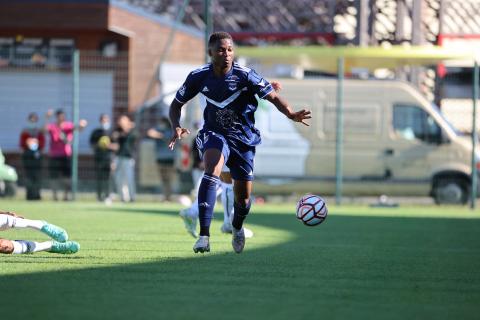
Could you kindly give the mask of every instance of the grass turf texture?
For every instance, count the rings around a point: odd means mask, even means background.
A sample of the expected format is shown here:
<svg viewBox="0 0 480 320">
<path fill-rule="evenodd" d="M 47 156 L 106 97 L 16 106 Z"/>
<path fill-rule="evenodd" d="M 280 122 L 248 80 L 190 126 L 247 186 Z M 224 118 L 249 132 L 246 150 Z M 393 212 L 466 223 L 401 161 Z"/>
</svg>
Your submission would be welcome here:
<svg viewBox="0 0 480 320">
<path fill-rule="evenodd" d="M 175 205 L 149 204 L 115 205 L 107 207 L 94 203 L 65 203 L 1 201 L 1 209 L 16 211 L 34 219 L 45 219 L 66 228 L 72 240 L 80 241 L 82 248 L 78 254 L 66 256 L 43 253 L 31 255 L 0 255 L 0 306 L 2 319 L 267 319 L 462 319 L 478 319 L 480 294 L 480 242 L 478 238 L 480 227 L 479 212 L 472 213 L 465 208 L 443 207 L 403 207 L 392 209 L 355 206 L 330 207 L 330 215 L 324 224 L 313 228 L 304 226 L 293 216 L 294 204 L 255 206 L 247 224 L 255 233 L 254 239 L 248 239 L 244 253 L 239 255 L 232 252 L 229 236 L 220 233 L 221 215 L 218 211 L 212 227 L 211 253 L 203 255 L 191 252 L 194 239 L 187 234 L 177 213 L 180 207 Z M 0 233 L 3 238 L 46 240 L 42 234 L 27 230 L 12 230 Z"/>
</svg>

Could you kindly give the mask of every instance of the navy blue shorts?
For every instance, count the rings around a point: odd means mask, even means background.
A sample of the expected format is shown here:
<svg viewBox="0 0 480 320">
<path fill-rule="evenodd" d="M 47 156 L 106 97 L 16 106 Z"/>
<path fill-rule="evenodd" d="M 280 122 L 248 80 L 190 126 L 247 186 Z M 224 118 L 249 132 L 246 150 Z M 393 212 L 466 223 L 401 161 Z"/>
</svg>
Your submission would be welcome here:
<svg viewBox="0 0 480 320">
<path fill-rule="evenodd" d="M 208 149 L 216 149 L 221 151 L 224 157 L 226 166 L 230 169 L 231 176 L 234 180 L 251 181 L 254 179 L 253 170 L 254 172 L 254 166 L 255 146 L 250 146 L 240 145 L 233 142 L 230 142 L 222 135 L 209 130 L 201 130 L 196 137 L 196 143 L 202 159 L 204 152 Z"/>
</svg>

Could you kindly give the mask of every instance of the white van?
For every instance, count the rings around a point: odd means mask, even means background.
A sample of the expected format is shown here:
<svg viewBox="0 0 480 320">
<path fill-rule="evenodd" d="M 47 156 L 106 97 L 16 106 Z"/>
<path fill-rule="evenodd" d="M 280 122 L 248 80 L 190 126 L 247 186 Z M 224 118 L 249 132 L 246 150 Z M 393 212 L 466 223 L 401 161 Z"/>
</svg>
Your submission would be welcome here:
<svg viewBox="0 0 480 320">
<path fill-rule="evenodd" d="M 470 137 L 462 136 L 447 122 L 438 109 L 409 84 L 397 81 L 371 80 L 345 80 L 344 81 L 344 133 L 343 156 L 343 195 L 373 195 L 432 196 L 436 203 L 464 204 L 469 200 L 472 146 Z M 293 123 L 266 101 L 262 100 L 256 113 L 256 125 L 262 134 L 262 144 L 258 147 L 255 163 L 255 193 L 299 193 L 308 192 L 324 194 L 335 194 L 336 91 L 337 79 L 294 80 L 290 79 L 279 79 L 283 88 L 281 94 L 296 108 L 309 107 L 314 115 L 309 127 Z"/>
</svg>

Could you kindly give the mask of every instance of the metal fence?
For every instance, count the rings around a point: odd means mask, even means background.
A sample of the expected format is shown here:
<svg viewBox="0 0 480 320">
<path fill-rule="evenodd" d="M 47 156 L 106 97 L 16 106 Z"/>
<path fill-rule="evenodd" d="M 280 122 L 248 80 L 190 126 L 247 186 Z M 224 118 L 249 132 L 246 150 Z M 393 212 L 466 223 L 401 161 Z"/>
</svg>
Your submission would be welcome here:
<svg viewBox="0 0 480 320">
<path fill-rule="evenodd" d="M 474 209 L 477 192 L 477 172 L 478 155 L 475 151 L 478 118 L 474 106 L 478 99 L 478 81 L 474 76 L 479 74 L 471 58 L 462 62 L 470 66 L 461 72 L 445 72 L 445 65 L 436 66 L 437 59 L 428 62 L 417 60 L 423 67 L 397 61 L 387 69 L 372 71 L 372 65 L 388 64 L 393 62 L 388 49 L 380 63 L 375 63 L 375 57 L 379 57 L 379 48 L 373 48 L 371 58 L 368 52 L 353 51 L 349 48 L 319 50 L 324 56 L 313 49 L 305 48 L 290 49 L 282 47 L 270 51 L 260 49 L 244 50 L 243 54 L 255 58 L 262 73 L 272 77 L 280 75 L 294 77 L 298 80 L 279 79 L 284 85 L 283 95 L 296 107 L 307 106 L 313 110 L 314 117 L 309 128 L 282 125 L 280 117 L 276 118 L 274 106 L 268 123 L 261 122 L 265 145 L 258 147 L 256 160 L 257 176 L 267 181 L 265 189 L 277 192 L 296 191 L 335 195 L 337 204 L 348 197 L 369 196 L 387 196 L 432 197 L 438 204 L 455 203 L 469 203 Z M 334 71 L 327 72 L 307 71 L 282 65 L 271 62 L 288 61 L 302 63 L 298 53 L 303 50 L 306 65 L 316 64 Z M 331 61 L 336 53 L 350 54 L 349 60 Z M 325 61 L 313 61 L 314 57 Z M 262 66 L 262 62 L 267 63 L 269 67 Z M 271 129 L 281 125 L 282 129 Z M 284 138 L 274 137 L 283 134 Z"/>
<path fill-rule="evenodd" d="M 476 201 L 478 194 L 478 120 L 476 108 L 478 102 L 479 74 L 478 65 L 471 60 L 463 62 L 467 67 L 446 69 L 442 63 L 437 71 L 434 66 L 427 68 L 409 67 L 410 73 L 405 73 L 405 68 L 390 72 L 381 80 L 359 68 L 362 72 L 356 74 L 346 71 L 344 58 L 338 58 L 335 95 L 325 94 L 331 99 L 335 98 L 334 116 L 330 120 L 335 123 L 335 203 L 340 204 L 345 194 L 361 194 L 365 191 L 353 191 L 355 183 L 375 194 L 390 195 L 431 196 L 437 204 L 465 204 L 469 202 L 472 209 L 476 208 Z M 318 117 L 327 118 L 328 108 L 317 106 Z M 366 122 L 369 130 L 364 131 Z M 365 140 L 364 132 L 368 133 Z"/>
<path fill-rule="evenodd" d="M 128 60 L 126 54 L 121 53 L 114 57 L 106 57 L 96 52 L 83 52 L 79 54 L 71 51 L 67 54 L 63 53 L 60 58 L 39 55 L 35 58 L 28 55 L 24 57 L 15 54 L 15 59 L 7 60 L 0 68 L 0 107 L 2 111 L 1 124 L 0 146 L 9 164 L 17 170 L 19 178 L 18 185 L 25 186 L 31 184 L 33 179 L 38 187 L 49 189 L 52 185 L 51 177 L 56 175 L 50 159 L 52 154 L 52 139 L 48 131 L 44 131 L 46 125 L 56 123 L 56 112 L 63 111 L 67 122 L 73 122 L 78 126 L 80 118 L 86 120 L 89 124 L 83 129 L 74 131 L 75 137 L 69 135 L 65 141 L 72 148 L 71 159 L 73 161 L 71 181 L 61 182 L 59 188 L 64 189 L 65 184 L 75 192 L 78 186 L 81 190 L 94 189 L 95 172 L 92 157 L 93 151 L 89 141 L 91 133 L 99 126 L 99 118 L 102 113 L 114 118 L 128 110 Z M 39 137 L 42 142 L 38 147 L 33 143 L 31 148 L 26 144 L 29 133 Z M 39 174 L 28 177 L 31 171 L 27 162 L 32 162 Z M 38 118 L 37 122 L 28 121 L 34 113 Z M 29 154 L 33 158 L 25 161 Z"/>
<path fill-rule="evenodd" d="M 313 192 L 335 196 L 338 204 L 346 197 L 370 195 L 428 196 L 433 187 L 437 202 L 442 196 L 458 202 L 471 200 L 471 206 L 475 207 L 477 159 L 470 146 L 477 143 L 475 105 L 478 86 L 478 70 L 474 64 L 467 70 L 451 69 L 440 77 L 436 74 L 424 77 L 420 87 L 405 86 L 405 77 L 391 72 L 381 81 L 371 79 L 371 75 L 345 73 L 343 62 L 339 59 L 337 75 L 304 72 L 304 78 L 296 79 L 296 69 L 277 65 L 275 72 L 264 72 L 270 81 L 281 75 L 282 93 L 295 107 L 310 106 L 315 111 L 310 128 L 293 125 L 271 106 L 260 101 L 255 120 L 263 136 L 263 144 L 257 149 L 256 164 L 257 179 L 255 192 L 259 195 Z M 158 127 L 160 119 L 166 115 L 175 88 L 164 86 L 160 98 L 147 101 L 142 106 L 132 105 L 128 55 L 120 53 L 114 57 L 107 57 L 95 52 L 74 52 L 60 57 L 28 57 L 0 63 L 0 146 L 8 164 L 18 172 L 18 185 L 30 189 L 41 188 L 44 198 L 51 198 L 51 188 L 67 188 L 75 194 L 79 192 L 93 193 L 98 189 L 99 172 L 95 154 L 99 142 L 91 143 L 92 133 L 101 126 L 99 120 L 101 113 L 110 116 L 113 130 L 122 115 L 128 115 L 135 123 L 134 165 L 135 185 L 139 192 L 163 193 L 162 167 L 157 161 L 156 140 L 149 138 L 148 130 Z M 73 151 L 68 160 L 73 166 L 63 182 L 57 175 L 63 176 L 64 163 L 52 161 L 52 144 L 49 132 L 44 132 L 45 144 L 22 140 L 21 135 L 56 121 L 54 114 L 47 121 L 45 117 L 49 109 L 63 109 L 67 118 L 78 126 L 83 118 L 89 124 L 67 139 Z M 191 140 L 186 140 L 177 150 L 170 176 L 174 193 L 188 193 L 192 186 L 190 172 L 192 163 Z M 182 119 L 191 129 L 202 115 L 196 99 L 188 107 Z M 108 194 L 116 192 L 121 199 L 123 187 L 116 187 L 115 172 L 120 164 L 112 160 L 113 166 L 106 177 Z M 5 183 L 16 179 L 3 173 L 0 167 L 0 191 L 5 193 Z M 445 114 L 445 120 L 429 102 L 434 99 Z M 31 113 L 37 113 L 39 120 L 35 125 L 27 120 Z M 471 137 L 467 139 L 450 127 L 449 122 Z M 26 161 L 27 154 L 37 157 L 30 161 Z M 444 174 L 434 177 L 436 171 Z M 109 140 L 114 140 L 109 130 Z"/>
</svg>

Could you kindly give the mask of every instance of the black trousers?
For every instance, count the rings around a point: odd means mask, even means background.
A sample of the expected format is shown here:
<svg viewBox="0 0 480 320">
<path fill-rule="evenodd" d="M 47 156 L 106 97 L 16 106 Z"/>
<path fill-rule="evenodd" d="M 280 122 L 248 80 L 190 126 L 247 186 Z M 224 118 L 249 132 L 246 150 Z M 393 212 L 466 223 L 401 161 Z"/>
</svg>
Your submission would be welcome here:
<svg viewBox="0 0 480 320">
<path fill-rule="evenodd" d="M 97 200 L 102 201 L 109 196 L 110 192 L 110 179 L 111 167 L 110 158 L 100 159 L 96 158 L 95 161 L 95 172 L 96 182 Z"/>
<path fill-rule="evenodd" d="M 24 152 L 22 156 L 22 160 L 25 172 L 26 200 L 41 200 L 41 193 L 40 193 L 42 182 L 42 158 L 40 152 L 28 151 Z"/>
</svg>

